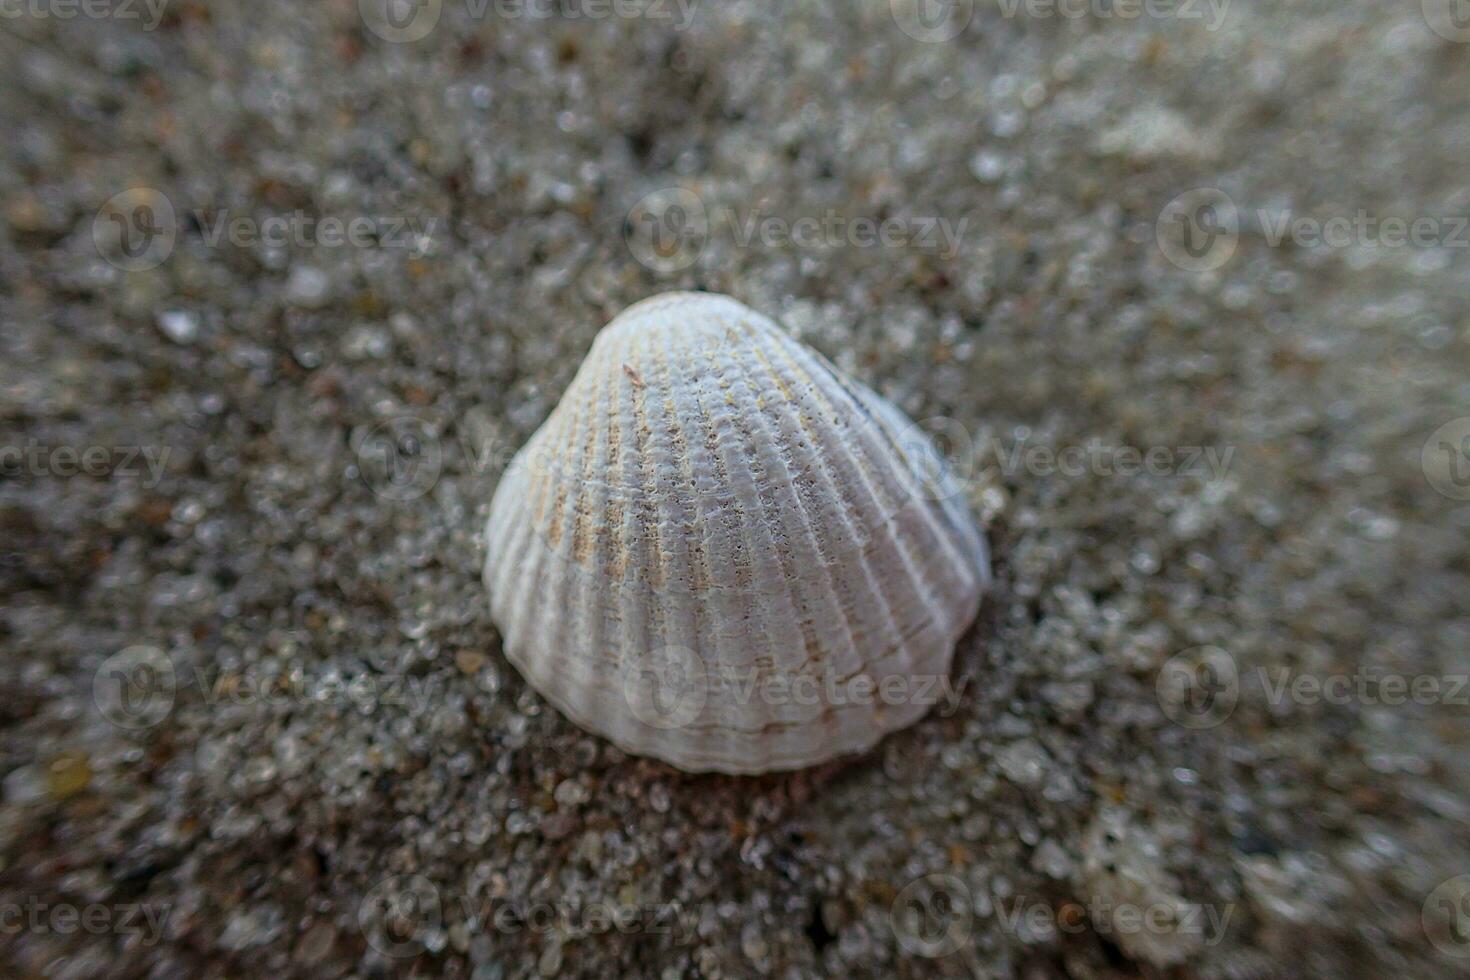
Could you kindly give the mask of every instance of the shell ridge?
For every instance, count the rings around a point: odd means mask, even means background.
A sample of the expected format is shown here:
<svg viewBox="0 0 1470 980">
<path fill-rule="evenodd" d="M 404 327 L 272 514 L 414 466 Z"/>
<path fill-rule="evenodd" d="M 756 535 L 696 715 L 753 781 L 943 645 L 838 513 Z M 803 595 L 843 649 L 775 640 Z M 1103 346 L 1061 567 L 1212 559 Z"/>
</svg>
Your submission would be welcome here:
<svg viewBox="0 0 1470 980">
<path fill-rule="evenodd" d="M 875 459 L 884 461 L 890 469 L 900 471 L 899 484 L 893 491 L 898 498 L 887 511 L 884 527 L 890 532 L 877 537 L 895 541 L 905 553 L 907 565 L 911 572 L 918 569 L 915 581 L 919 599 L 936 593 L 948 597 L 954 590 L 948 587 L 953 582 L 956 569 L 960 580 L 954 587 L 968 589 L 973 583 L 973 573 L 965 569 L 969 559 L 944 530 L 932 512 L 939 504 L 923 496 L 915 485 L 918 477 L 893 436 L 888 430 L 899 410 L 876 392 L 855 382 L 847 389 L 859 400 L 866 401 L 875 424 L 862 430 L 858 438 L 870 441 Z M 918 542 L 910 540 L 918 535 L 916 525 L 923 528 L 926 548 L 918 552 Z M 924 557 L 916 563 L 911 560 L 916 552 Z"/>
<path fill-rule="evenodd" d="M 661 581 L 655 584 L 655 594 L 665 597 L 666 603 L 652 603 L 652 607 L 668 606 L 659 636 L 665 646 L 698 647 L 698 627 L 697 604 L 681 586 L 689 581 L 692 568 L 689 539 L 682 531 L 692 509 L 692 495 L 682 484 L 687 470 L 678 448 L 684 441 L 682 434 L 676 434 L 681 422 L 674 399 L 679 383 L 666 348 L 655 348 L 650 352 L 652 361 L 660 370 L 663 382 L 644 382 L 645 401 L 650 392 L 661 401 L 656 410 L 648 412 L 647 428 L 652 460 L 652 515 L 659 543 Z"/>
<path fill-rule="evenodd" d="M 945 608 L 951 607 L 976 584 L 969 560 L 933 523 L 930 501 L 917 497 L 911 497 L 888 515 L 873 537 L 879 542 L 892 541 L 914 580 L 913 597 L 923 612 L 923 620 L 936 619 L 936 602 L 926 598 L 938 594 Z M 788 352 L 817 364 L 828 377 L 839 383 L 839 389 L 855 400 L 873 399 L 873 408 L 868 417 L 880 416 L 888 405 L 882 396 L 858 382 L 844 383 L 820 355 L 792 343 L 784 346 Z M 923 525 L 939 551 L 919 550 L 928 560 L 916 560 L 910 539 L 910 525 L 902 519 L 908 511 L 922 514 Z M 891 616 L 901 641 L 887 648 L 874 661 L 879 665 L 895 654 L 906 651 L 911 634 L 900 618 Z M 907 458 L 895 452 L 888 461 L 895 466 L 907 466 Z M 864 551 L 861 556 L 864 566 L 871 567 L 876 552 Z M 870 475 L 854 454 L 854 466 L 861 475 Z M 947 564 L 961 571 L 957 576 L 940 571 Z M 887 446 L 898 450 L 890 438 Z M 885 535 L 882 530 L 898 530 Z M 866 482 L 872 492 L 872 483 Z"/>
<path fill-rule="evenodd" d="M 519 647 L 527 621 L 526 599 L 541 576 L 545 566 L 543 555 L 526 545 L 535 538 L 534 526 L 528 521 L 512 527 L 506 549 L 507 587 L 503 592 L 505 635 L 507 645 Z M 520 566 L 520 574 L 511 576 L 516 567 Z"/>
<path fill-rule="evenodd" d="M 748 370 L 738 357 L 731 357 L 737 372 L 735 380 L 736 400 L 758 406 L 738 416 L 736 428 L 742 438 L 746 466 L 755 482 L 755 492 L 751 499 L 753 519 L 749 522 L 763 537 L 762 557 L 773 562 L 779 571 L 779 579 L 770 583 L 776 587 L 770 594 L 784 599 L 792 614 L 795 633 L 802 638 L 802 654 L 787 663 L 775 659 L 787 648 L 782 641 L 793 634 L 775 633 L 766 635 L 764 648 L 776 667 L 799 670 L 810 659 L 808 651 L 816 640 L 803 609 L 807 603 L 793 556 L 787 547 L 791 533 L 780 518 L 783 501 L 775 498 L 771 491 L 776 488 L 779 474 L 773 471 L 771 457 L 780 455 L 764 424 L 764 414 L 757 404 L 758 387 L 752 384 Z"/>
<path fill-rule="evenodd" d="M 963 494 L 946 471 L 940 491 L 947 495 L 942 499 L 932 500 L 922 495 L 911 496 L 911 502 L 919 504 L 917 510 L 924 522 L 926 530 L 936 546 L 947 555 L 954 574 L 965 584 L 963 591 L 967 591 L 976 584 L 977 573 L 972 535 L 978 535 L 972 524 L 970 534 L 964 535 L 966 548 L 960 546 L 958 528 L 954 527 L 949 510 L 950 505 L 963 506 Z M 876 402 L 874 414 L 883 417 L 888 424 L 896 424 L 902 417 L 898 408 L 869 388 L 867 395 Z M 903 466 L 912 481 L 922 483 L 922 476 L 915 471 L 908 454 L 903 451 L 890 436 L 890 442 L 893 446 L 895 464 Z M 953 576 L 946 576 L 944 581 L 953 581 Z M 945 516 L 942 522 L 935 511 Z M 926 581 L 924 586 L 930 587 L 933 583 Z"/>
<path fill-rule="evenodd" d="M 873 529 L 866 528 L 861 518 L 864 509 L 847 478 L 839 477 L 838 470 L 845 467 L 857 471 L 839 438 L 830 439 L 835 445 L 816 447 L 824 434 L 831 436 L 837 433 L 837 427 L 830 421 L 836 417 L 836 409 L 820 378 L 812 374 L 793 356 L 789 347 L 781 345 L 786 367 L 791 373 L 793 381 L 805 391 L 816 410 L 817 425 L 810 427 L 809 434 L 813 447 L 812 460 L 824 488 L 840 503 L 846 532 L 850 539 L 851 549 L 839 557 L 846 558 L 865 551 L 873 545 Z M 875 607 L 881 607 L 883 616 L 877 617 L 877 631 L 897 636 L 899 628 L 886 594 L 863 563 L 858 568 L 867 591 L 867 600 L 854 591 L 853 605 L 856 613 L 866 617 Z M 877 497 L 870 491 L 867 499 L 877 506 Z M 807 405 L 799 403 L 795 407 L 801 412 Z M 866 634 L 873 635 L 871 627 Z M 866 625 L 873 625 L 869 618 Z"/>
<path fill-rule="evenodd" d="M 723 359 L 724 351 L 717 349 L 706 352 L 710 360 L 710 374 L 688 387 L 695 416 L 705 420 L 703 441 L 708 465 L 732 487 L 736 483 L 730 474 L 740 466 L 735 416 L 727 401 L 729 364 Z M 722 607 L 732 601 L 736 610 L 743 599 L 756 594 L 755 563 L 756 547 L 747 521 L 734 519 L 723 509 L 715 515 L 706 511 L 700 516 L 708 528 L 720 523 L 722 532 L 733 535 L 726 561 L 715 563 L 722 593 L 711 600 Z M 760 727 L 743 733 L 737 712 L 729 704 L 730 691 L 721 683 L 712 683 L 708 689 L 710 696 L 697 731 L 685 744 L 705 758 L 742 758 L 748 756 L 745 747 L 733 748 L 735 740 L 760 732 Z M 696 652 L 702 657 L 707 671 L 716 675 L 706 680 L 728 680 L 727 671 L 748 665 L 731 655 L 731 649 L 748 649 L 760 643 L 762 632 L 748 615 L 737 618 L 735 629 L 710 629 L 701 638 L 701 646 Z M 723 751 L 714 743 L 724 742 Z"/>
<path fill-rule="evenodd" d="M 858 552 L 858 558 L 867 570 L 867 577 L 876 582 L 886 610 L 891 637 L 901 647 L 913 607 L 925 608 L 923 584 L 926 577 L 917 573 L 913 555 L 908 548 L 905 534 L 893 532 L 896 526 L 895 516 L 879 492 L 872 472 L 847 440 L 834 440 L 834 448 L 839 456 L 846 455 L 850 472 L 856 475 L 859 484 L 868 494 L 874 512 L 882 515 L 876 525 L 867 531 L 869 546 Z M 873 562 L 880 552 L 897 559 L 904 572 L 901 584 L 892 578 L 877 575 Z M 839 385 L 840 390 L 849 397 L 855 397 L 855 393 L 845 385 Z M 894 596 L 890 594 L 892 586 L 899 586 L 905 594 Z M 881 588 L 885 580 L 891 588 Z M 895 608 L 895 600 L 900 601 L 900 608 Z"/>
<path fill-rule="evenodd" d="M 562 674 L 575 672 L 576 666 L 563 652 L 573 648 L 569 638 L 583 635 L 594 615 L 584 607 L 598 590 L 586 587 L 589 583 L 578 555 L 579 537 L 587 533 L 582 521 L 589 503 L 585 498 L 592 488 L 583 480 L 562 478 L 552 499 L 562 501 L 560 519 L 561 539 L 554 543 L 546 541 L 545 561 L 561 563 L 560 575 L 549 575 L 552 588 L 549 594 L 535 594 L 530 601 L 540 601 L 539 628 L 547 638 L 547 648 L 558 652 L 558 656 L 546 662 L 545 670 Z M 577 426 L 571 430 L 570 442 L 578 451 L 567 476 L 579 475 L 595 463 L 598 411 L 606 393 L 606 374 L 590 375 L 581 389 Z M 570 696 L 575 696 L 579 685 L 568 685 Z M 586 665 L 590 673 L 598 673 L 595 665 Z M 588 571 L 595 574 L 594 565 Z"/>
<path fill-rule="evenodd" d="M 754 453 L 751 436 L 736 409 L 741 399 L 743 381 L 735 350 L 722 345 L 711 352 L 720 374 L 719 392 L 710 392 L 718 404 L 710 415 L 720 431 L 715 444 L 737 498 L 734 520 L 743 542 L 749 575 L 748 594 L 739 598 L 752 604 L 744 620 L 741 638 L 745 649 L 755 653 L 754 658 L 733 656 L 732 638 L 722 637 L 709 666 L 723 673 L 721 680 L 736 683 L 763 682 L 776 664 L 772 641 L 802 634 L 801 617 L 786 584 L 789 573 L 779 553 L 761 501 L 761 487 L 750 464 Z M 770 723 L 770 705 L 761 704 L 763 725 Z M 722 683 L 714 688 L 728 697 L 734 694 Z M 755 672 L 750 678 L 731 673 L 749 668 Z M 720 709 L 728 709 L 728 703 L 721 702 Z"/>
<path fill-rule="evenodd" d="M 797 605 L 805 613 L 799 617 L 805 657 L 787 670 L 797 674 L 807 673 L 813 666 L 816 677 L 822 677 L 823 659 L 828 653 L 816 630 L 815 616 L 835 614 L 846 635 L 846 642 L 856 657 L 857 646 L 829 573 L 820 535 L 800 496 L 787 452 L 777 451 L 785 448 L 780 430 L 772 428 L 772 421 L 764 409 L 758 408 L 750 414 L 752 443 L 763 443 L 768 451 L 761 455 L 768 470 L 768 485 L 778 492 L 769 494 L 770 506 L 762 499 L 763 513 L 767 522 L 779 524 L 790 551 L 789 564 L 783 561 L 787 588 L 794 594 Z M 833 739 L 839 726 L 835 712 L 823 709 L 812 716 Z M 811 589 L 807 576 L 800 571 L 820 567 L 826 591 Z M 745 383 L 752 392 L 762 390 L 749 366 L 737 360 Z M 772 373 L 756 341 L 751 348 Z M 788 390 L 785 395 L 788 403 L 794 405 Z"/>
<path fill-rule="evenodd" d="M 850 603 L 843 601 L 847 590 L 839 589 L 833 570 L 834 558 L 832 545 L 820 531 L 820 525 L 801 494 L 797 470 L 821 470 L 825 476 L 824 447 L 817 445 L 816 434 L 808 429 L 803 418 L 804 404 L 783 381 L 779 386 L 792 415 L 787 421 L 792 431 L 776 431 L 788 450 L 780 455 L 785 481 L 811 547 L 812 565 L 819 568 L 826 586 L 824 612 L 832 612 L 841 623 L 846 637 L 846 651 L 823 651 L 836 654 L 839 662 L 849 657 L 860 662 L 860 645 L 853 631 Z M 844 509 L 839 512 L 840 526 L 835 529 L 838 536 L 850 540 L 856 537 L 849 514 Z M 767 373 L 774 379 L 780 379 L 780 374 L 759 343 L 751 346 Z M 780 426 L 779 413 L 756 413 L 768 425 Z M 800 467 L 792 466 L 804 445 L 806 451 Z"/>
</svg>

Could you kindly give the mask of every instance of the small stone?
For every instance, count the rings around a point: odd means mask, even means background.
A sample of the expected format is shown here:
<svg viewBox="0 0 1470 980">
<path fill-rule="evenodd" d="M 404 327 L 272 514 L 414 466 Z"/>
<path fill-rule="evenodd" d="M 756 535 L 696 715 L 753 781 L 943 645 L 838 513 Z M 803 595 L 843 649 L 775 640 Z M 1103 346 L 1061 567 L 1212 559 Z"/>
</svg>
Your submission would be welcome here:
<svg viewBox="0 0 1470 980">
<path fill-rule="evenodd" d="M 754 963 L 758 963 L 766 957 L 769 951 L 769 947 L 762 935 L 763 930 L 760 921 L 749 921 L 741 932 L 741 945 L 742 951 L 747 958 Z"/>
<path fill-rule="evenodd" d="M 312 266 L 294 265 L 289 275 L 285 291 L 287 299 L 291 304 L 308 308 L 314 308 L 324 305 L 330 291 L 330 280 L 326 273 Z"/>
<path fill-rule="evenodd" d="M 1055 840 L 1045 839 L 1036 849 L 1032 858 L 1032 867 L 1057 880 L 1063 880 L 1069 877 L 1073 869 L 1073 862 L 1067 853 Z"/>
<path fill-rule="evenodd" d="M 1015 784 L 1028 788 L 1039 786 L 1053 760 L 1041 745 L 1032 739 L 1026 739 L 1007 746 L 997 754 L 996 761 L 1003 774 Z"/>
<path fill-rule="evenodd" d="M 475 675 L 483 668 L 488 659 L 482 652 L 470 649 L 461 649 L 455 653 L 455 664 L 460 671 L 467 675 Z"/>
<path fill-rule="evenodd" d="M 319 964 L 329 956 L 336 941 L 336 930 L 329 921 L 319 921 L 300 936 L 293 953 L 293 958 L 299 963 L 305 965 Z"/>
<path fill-rule="evenodd" d="M 17 805 L 34 802 L 45 798 L 47 791 L 47 782 L 41 772 L 34 766 L 20 766 L 6 775 L 3 785 L 5 803 L 13 805 Z"/>
<path fill-rule="evenodd" d="M 64 226 L 61 216 L 33 194 L 22 193 L 8 201 L 5 212 L 7 223 L 16 231 L 21 233 L 54 232 L 62 230 Z"/>
<path fill-rule="evenodd" d="M 1119 125 L 1105 131 L 1097 140 L 1097 150 L 1108 155 L 1121 155 L 1135 162 L 1144 163 L 1170 158 L 1205 160 L 1212 159 L 1219 154 L 1218 141 L 1198 132 L 1183 114 L 1160 107 L 1144 107 L 1133 110 Z"/>
<path fill-rule="evenodd" d="M 970 163 L 970 170 L 977 180 L 986 183 L 992 183 L 1000 179 L 1005 174 L 1006 164 L 1005 159 L 1000 154 L 987 150 L 982 150 L 975 154 Z"/>
<path fill-rule="evenodd" d="M 177 344 L 186 345 L 193 343 L 199 333 L 199 323 L 195 313 L 183 310 L 173 310 L 160 313 L 157 319 L 157 324 L 162 333 L 170 340 Z"/>
<path fill-rule="evenodd" d="M 579 821 L 575 814 L 567 812 L 559 812 L 546 817 L 541 824 L 542 835 L 549 840 L 560 840 L 566 838 L 578 828 Z"/>
<path fill-rule="evenodd" d="M 76 795 L 88 787 L 92 774 L 88 757 L 84 753 L 74 752 L 66 752 L 53 759 L 47 768 L 46 779 L 48 793 L 54 798 L 60 800 Z"/>
<path fill-rule="evenodd" d="M 538 972 L 541 976 L 549 977 L 557 975 L 561 969 L 563 958 L 562 944 L 556 940 L 552 940 L 539 958 L 537 966 Z"/>
</svg>

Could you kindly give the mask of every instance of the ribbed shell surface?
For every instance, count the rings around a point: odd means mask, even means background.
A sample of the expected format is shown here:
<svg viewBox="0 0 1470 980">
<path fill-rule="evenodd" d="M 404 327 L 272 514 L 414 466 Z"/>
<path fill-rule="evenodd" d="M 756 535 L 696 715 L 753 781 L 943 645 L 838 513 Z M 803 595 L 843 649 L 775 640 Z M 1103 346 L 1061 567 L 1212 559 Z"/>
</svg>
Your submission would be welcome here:
<svg viewBox="0 0 1470 980">
<path fill-rule="evenodd" d="M 485 578 L 507 656 L 534 687 L 575 722 L 635 754 L 654 756 L 686 770 L 745 773 L 797 768 L 863 750 L 927 712 L 948 674 L 955 642 L 974 617 L 989 573 L 985 542 L 949 476 L 932 479 L 933 447 L 894 406 L 736 300 L 712 294 L 672 293 L 642 301 L 605 326 L 555 411 L 508 466 L 490 507 Z M 868 695 L 862 677 L 905 693 L 898 697 Z"/>
</svg>

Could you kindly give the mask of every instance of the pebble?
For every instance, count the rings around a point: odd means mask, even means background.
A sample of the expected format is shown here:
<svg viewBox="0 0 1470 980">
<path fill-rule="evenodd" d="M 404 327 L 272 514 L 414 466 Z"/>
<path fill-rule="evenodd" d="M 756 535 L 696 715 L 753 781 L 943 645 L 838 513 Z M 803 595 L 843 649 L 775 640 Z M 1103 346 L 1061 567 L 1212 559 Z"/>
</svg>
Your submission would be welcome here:
<svg viewBox="0 0 1470 980">
<path fill-rule="evenodd" d="M 291 267 L 285 289 L 286 299 L 290 304 L 307 308 L 317 308 L 323 306 L 329 297 L 332 282 L 326 272 L 312 266 L 298 264 Z"/>
<path fill-rule="evenodd" d="M 181 310 L 164 311 L 158 315 L 157 321 L 159 328 L 167 338 L 177 344 L 184 345 L 192 344 L 197 338 L 199 333 L 199 320 L 193 312 Z"/>
</svg>

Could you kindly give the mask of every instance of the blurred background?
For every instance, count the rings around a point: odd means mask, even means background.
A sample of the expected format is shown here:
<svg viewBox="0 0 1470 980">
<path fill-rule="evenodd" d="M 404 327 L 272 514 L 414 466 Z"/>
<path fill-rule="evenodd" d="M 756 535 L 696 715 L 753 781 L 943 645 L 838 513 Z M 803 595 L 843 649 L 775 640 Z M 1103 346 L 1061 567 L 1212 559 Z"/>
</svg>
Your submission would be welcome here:
<svg viewBox="0 0 1470 980">
<path fill-rule="evenodd" d="M 1470 5 L 1461 0 L 855 0 L 839 4 L 661 0 L 0 1 L 0 971 L 13 977 L 441 976 L 1451 977 L 1470 970 L 1469 726 L 1470 330 Z M 499 473 L 552 408 L 602 324 L 634 301 L 672 288 L 722 291 L 773 317 L 938 435 L 991 537 L 998 581 L 955 659 L 964 698 L 852 762 L 753 779 L 685 775 L 579 732 L 526 686 L 504 658 L 479 579 L 480 533 Z"/>
</svg>

